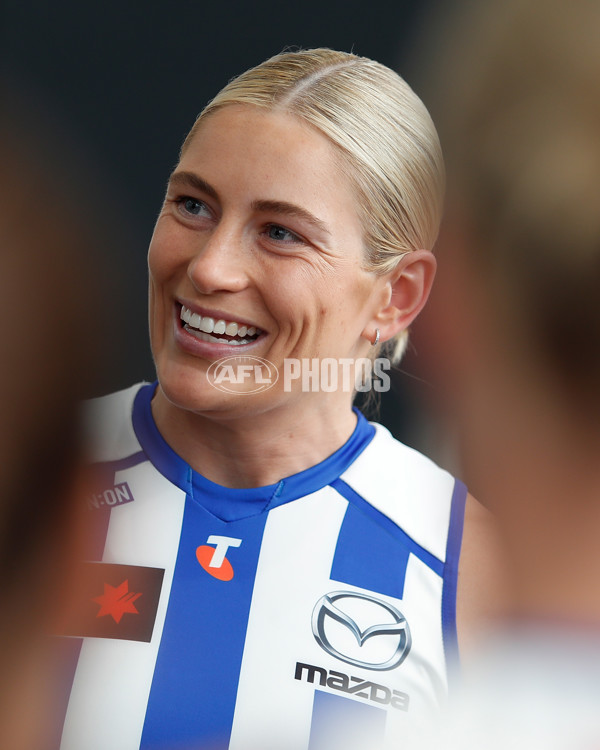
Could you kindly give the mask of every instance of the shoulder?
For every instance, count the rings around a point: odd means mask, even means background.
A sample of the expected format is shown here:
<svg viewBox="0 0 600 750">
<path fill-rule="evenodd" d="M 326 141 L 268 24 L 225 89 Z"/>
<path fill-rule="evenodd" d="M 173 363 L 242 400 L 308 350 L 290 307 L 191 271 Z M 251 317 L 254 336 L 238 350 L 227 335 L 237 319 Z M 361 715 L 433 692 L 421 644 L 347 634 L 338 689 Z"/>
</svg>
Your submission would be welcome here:
<svg viewBox="0 0 600 750">
<path fill-rule="evenodd" d="M 461 651 L 468 651 L 494 622 L 497 622 L 507 614 L 509 601 L 508 590 L 507 557 L 504 551 L 500 533 L 495 517 L 482 505 L 468 494 L 465 509 L 464 526 L 459 567 L 457 590 L 457 630 Z"/>
<path fill-rule="evenodd" d="M 86 401 L 83 406 L 84 431 L 86 436 L 87 452 L 93 462 L 104 462 L 117 460 L 125 455 L 139 449 L 132 423 L 132 415 L 135 398 L 139 390 L 146 384 L 139 383 L 125 389 L 103 396 Z"/>
<path fill-rule="evenodd" d="M 340 477 L 370 505 L 388 518 L 423 548 L 441 561 L 445 559 L 453 496 L 456 483 L 454 477 L 418 451 L 405 445 L 394 438 L 385 427 L 375 423 L 375 434 L 370 444 L 346 470 Z"/>
<path fill-rule="evenodd" d="M 393 436 L 387 428 L 377 423 L 370 423 L 375 431 L 373 439 L 366 449 L 355 462 L 355 474 L 362 473 L 368 475 L 371 481 L 396 488 L 401 488 L 412 496 L 420 496 L 425 500 L 428 496 L 443 494 L 454 485 L 454 477 L 425 455 L 401 442 Z"/>
</svg>

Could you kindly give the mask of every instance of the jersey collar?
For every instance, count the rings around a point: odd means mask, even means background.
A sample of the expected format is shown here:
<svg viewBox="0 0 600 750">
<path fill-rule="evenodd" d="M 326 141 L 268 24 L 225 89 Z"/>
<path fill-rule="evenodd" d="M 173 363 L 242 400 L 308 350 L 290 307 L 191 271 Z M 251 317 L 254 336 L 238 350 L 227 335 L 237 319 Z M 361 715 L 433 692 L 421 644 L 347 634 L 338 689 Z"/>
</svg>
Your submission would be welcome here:
<svg viewBox="0 0 600 750">
<path fill-rule="evenodd" d="M 157 383 L 142 386 L 135 397 L 133 408 L 133 427 L 142 448 L 150 461 L 164 476 L 212 514 L 224 521 L 238 520 L 255 515 L 314 492 L 329 484 L 340 476 L 372 440 L 376 430 L 355 407 L 353 411 L 357 414 L 357 425 L 347 442 L 325 460 L 305 470 L 270 485 L 246 489 L 228 488 L 213 482 L 194 470 L 173 451 L 160 434 L 152 416 L 151 403 Z"/>
</svg>

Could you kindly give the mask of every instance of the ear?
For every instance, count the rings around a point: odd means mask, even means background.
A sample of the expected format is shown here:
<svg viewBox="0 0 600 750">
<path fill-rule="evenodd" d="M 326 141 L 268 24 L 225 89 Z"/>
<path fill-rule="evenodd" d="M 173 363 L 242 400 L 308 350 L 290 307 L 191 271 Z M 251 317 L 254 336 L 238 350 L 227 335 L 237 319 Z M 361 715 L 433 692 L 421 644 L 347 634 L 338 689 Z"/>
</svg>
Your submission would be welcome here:
<svg viewBox="0 0 600 750">
<path fill-rule="evenodd" d="M 375 338 L 375 330 L 379 328 L 381 342 L 386 341 L 408 328 L 426 303 L 434 280 L 437 264 L 434 255 L 428 250 L 421 249 L 406 253 L 400 260 L 394 270 L 384 277 L 385 294 L 381 305 L 362 334 L 371 341 Z"/>
</svg>

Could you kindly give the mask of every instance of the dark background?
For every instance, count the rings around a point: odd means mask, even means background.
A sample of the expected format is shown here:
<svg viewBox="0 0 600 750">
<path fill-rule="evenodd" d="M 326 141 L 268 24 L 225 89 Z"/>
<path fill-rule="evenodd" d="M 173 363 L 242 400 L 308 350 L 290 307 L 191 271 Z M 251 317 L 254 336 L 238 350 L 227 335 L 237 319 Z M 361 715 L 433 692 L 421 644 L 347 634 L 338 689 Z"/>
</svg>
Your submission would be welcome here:
<svg viewBox="0 0 600 750">
<path fill-rule="evenodd" d="M 20 124 L 24 134 L 42 144 L 35 158 L 44 158 L 60 186 L 68 186 L 69 212 L 95 235 L 89 252 L 95 278 L 101 282 L 101 303 L 73 313 L 103 323 L 102 362 L 93 388 L 98 394 L 155 378 L 148 342 L 146 312 L 147 275 L 145 255 L 167 176 L 176 162 L 179 146 L 201 108 L 231 77 L 289 46 L 311 47 L 327 46 L 371 57 L 397 70 L 419 91 L 409 74 L 415 55 L 414 31 L 423 25 L 436 0 L 337 0 L 290 3 L 267 0 L 252 2 L 202 2 L 150 0 L 144 3 L 105 1 L 99 2 L 3 0 L 0 39 L 0 73 L 4 81 L 3 106 Z M 382 398 L 380 418 L 400 438 L 420 448 L 425 448 L 419 419 L 419 391 L 428 387 L 411 374 L 411 361 L 419 354 L 413 351 L 393 378 L 393 391 Z M 32 186 L 32 207 L 45 198 Z"/>
</svg>

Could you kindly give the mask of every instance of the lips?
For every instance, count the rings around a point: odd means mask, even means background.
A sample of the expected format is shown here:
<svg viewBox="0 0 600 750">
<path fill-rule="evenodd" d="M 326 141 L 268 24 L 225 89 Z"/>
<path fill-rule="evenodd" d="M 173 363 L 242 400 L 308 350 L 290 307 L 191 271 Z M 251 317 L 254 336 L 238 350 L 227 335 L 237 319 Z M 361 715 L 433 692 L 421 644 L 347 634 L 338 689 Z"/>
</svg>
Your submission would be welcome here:
<svg viewBox="0 0 600 750">
<path fill-rule="evenodd" d="M 264 332 L 260 329 L 240 322 L 203 316 L 182 305 L 180 312 L 180 317 L 185 330 L 200 340 L 211 343 L 219 343 L 236 346 L 252 343 Z"/>
</svg>

